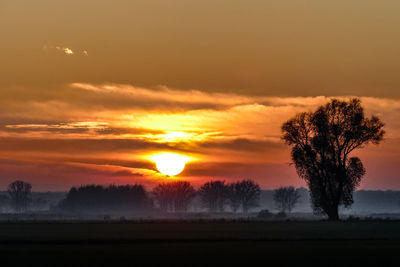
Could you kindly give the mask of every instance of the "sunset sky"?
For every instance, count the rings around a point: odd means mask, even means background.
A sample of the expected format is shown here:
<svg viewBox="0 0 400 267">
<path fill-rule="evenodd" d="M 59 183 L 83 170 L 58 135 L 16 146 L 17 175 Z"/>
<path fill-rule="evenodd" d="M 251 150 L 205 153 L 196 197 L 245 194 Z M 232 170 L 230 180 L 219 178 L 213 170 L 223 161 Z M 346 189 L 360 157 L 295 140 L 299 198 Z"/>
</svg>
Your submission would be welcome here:
<svg viewBox="0 0 400 267">
<path fill-rule="evenodd" d="M 379 146 L 371 145 L 357 152 L 368 171 L 361 185 L 361 189 L 400 189 L 400 1 L 342 0 L 331 1 L 307 0 L 229 0 L 197 1 L 159 0 L 69 1 L 53 0 L 0 0 L 0 191 L 17 178 L 31 182 L 34 190 L 68 190 L 71 186 L 91 183 L 110 184 L 142 183 L 150 188 L 166 178 L 157 172 L 151 155 L 163 152 L 174 152 L 190 158 L 185 169 L 176 179 L 184 179 L 196 185 L 212 179 L 223 179 L 228 182 L 244 178 L 255 179 L 265 190 L 284 185 L 305 186 L 290 164 L 290 151 L 280 138 L 281 124 L 299 112 L 314 110 L 334 97 L 341 98 L 360 97 L 368 115 L 377 114 L 385 124 L 386 138 Z"/>
</svg>

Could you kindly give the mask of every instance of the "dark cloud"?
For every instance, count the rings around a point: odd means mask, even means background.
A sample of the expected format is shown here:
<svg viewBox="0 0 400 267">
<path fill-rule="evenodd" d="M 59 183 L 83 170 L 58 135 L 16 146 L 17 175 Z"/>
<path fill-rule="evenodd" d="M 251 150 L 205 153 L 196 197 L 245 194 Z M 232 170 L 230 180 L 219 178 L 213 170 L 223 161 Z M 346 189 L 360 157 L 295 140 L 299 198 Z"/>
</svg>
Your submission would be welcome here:
<svg viewBox="0 0 400 267">
<path fill-rule="evenodd" d="M 0 151 L 8 151 L 12 152 L 16 151 L 37 152 L 49 152 L 67 154 L 77 154 L 85 155 L 102 153 L 131 152 L 142 150 L 175 150 L 185 152 L 196 152 L 201 153 L 209 149 L 215 149 L 250 152 L 269 152 L 279 150 L 285 150 L 288 148 L 283 144 L 278 142 L 268 141 L 262 141 L 245 139 L 241 138 L 230 141 L 214 141 L 191 143 L 186 142 L 170 143 L 157 143 L 152 141 L 137 139 L 62 139 L 28 138 L 0 137 Z"/>
<path fill-rule="evenodd" d="M 151 129 L 138 128 L 118 127 L 100 126 L 96 128 L 83 125 L 79 126 L 74 126 L 67 123 L 62 122 L 54 123 L 46 123 L 34 121 L 30 121 L 24 120 L 24 123 L 16 123 L 12 124 L 6 123 L 0 126 L 0 132 L 13 133 L 21 133 L 43 132 L 61 134 L 81 134 L 90 133 L 104 135 L 110 135 L 133 134 L 161 134 L 165 133 L 164 131 Z"/>
<path fill-rule="evenodd" d="M 0 151 L 18 151 L 45 152 L 81 154 L 94 154 L 106 152 L 126 152 L 138 150 L 155 149 L 173 149 L 172 145 L 150 142 L 142 140 L 122 139 L 40 139 L 18 138 L 10 138 L 0 137 Z"/>
<path fill-rule="evenodd" d="M 143 177 L 144 175 L 140 173 L 128 171 L 129 170 L 121 170 L 119 171 L 118 171 L 111 173 L 111 176 L 118 176 L 116 177 L 125 176 L 135 176 L 135 177 L 139 176 Z"/>
<path fill-rule="evenodd" d="M 223 141 L 225 140 L 217 141 L 203 142 L 199 144 L 200 147 L 209 148 L 217 148 L 230 150 L 241 151 L 266 152 L 266 151 L 286 149 L 286 146 L 281 142 L 277 142 L 265 140 L 253 140 L 242 138 L 238 138 L 230 141 Z"/>
<path fill-rule="evenodd" d="M 135 160 L 129 160 L 106 158 L 102 157 L 92 158 L 88 158 L 83 156 L 78 158 L 70 157 L 59 157 L 45 158 L 49 160 L 56 162 L 64 162 L 82 164 L 86 164 L 96 166 L 111 166 L 129 168 L 135 168 L 142 169 L 155 170 L 155 166 L 153 162 L 146 161 L 142 160 L 143 161 Z"/>
</svg>

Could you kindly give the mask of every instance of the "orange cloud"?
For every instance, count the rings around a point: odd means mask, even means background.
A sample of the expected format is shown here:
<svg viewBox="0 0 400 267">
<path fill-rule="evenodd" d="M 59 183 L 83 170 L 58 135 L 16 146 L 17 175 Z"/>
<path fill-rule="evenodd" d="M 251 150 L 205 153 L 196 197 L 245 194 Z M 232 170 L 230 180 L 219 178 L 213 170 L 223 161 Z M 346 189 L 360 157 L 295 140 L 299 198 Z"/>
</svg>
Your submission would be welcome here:
<svg viewBox="0 0 400 267">
<path fill-rule="evenodd" d="M 278 184 L 302 184 L 290 166 L 289 149 L 280 141 L 280 127 L 282 123 L 299 112 L 314 110 L 318 106 L 329 101 L 330 97 L 288 97 L 252 96 L 218 93 L 208 93 L 196 90 L 186 91 L 171 89 L 164 86 L 154 89 L 115 84 L 101 85 L 76 83 L 52 90 L 40 91 L 36 94 L 26 89 L 0 91 L 0 159 L 17 161 L 23 159 L 28 162 L 69 167 L 83 164 L 86 169 L 101 170 L 112 168 L 114 173 L 121 173 L 127 171 L 140 174 L 140 180 L 149 183 L 157 182 L 159 178 L 152 163 L 147 160 L 147 155 L 159 151 L 173 151 L 191 156 L 195 160 L 189 163 L 182 176 L 198 181 L 217 176 L 226 179 L 235 179 L 239 177 L 254 178 L 267 188 Z M 367 162 L 367 167 L 372 158 L 371 154 L 381 153 L 380 159 L 389 162 L 398 160 L 396 155 L 400 145 L 397 141 L 400 136 L 400 100 L 383 98 L 361 97 L 367 113 L 379 115 L 386 124 L 387 138 L 384 144 L 378 147 L 370 147 L 360 152 Z M 126 177 L 103 174 L 100 183 L 125 181 Z M 371 179 L 363 186 L 376 186 L 376 181 Z M 393 180 L 393 172 L 387 169 L 388 179 Z M 138 180 L 138 176 L 131 175 L 133 180 Z M 371 177 L 377 173 L 368 173 L 368 177 Z"/>
</svg>

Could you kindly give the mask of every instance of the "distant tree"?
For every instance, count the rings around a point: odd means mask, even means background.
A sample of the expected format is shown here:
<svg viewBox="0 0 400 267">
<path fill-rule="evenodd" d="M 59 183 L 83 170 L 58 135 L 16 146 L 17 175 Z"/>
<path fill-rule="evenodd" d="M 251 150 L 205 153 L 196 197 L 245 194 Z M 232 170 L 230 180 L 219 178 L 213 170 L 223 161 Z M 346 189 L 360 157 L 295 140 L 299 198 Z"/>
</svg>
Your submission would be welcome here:
<svg viewBox="0 0 400 267">
<path fill-rule="evenodd" d="M 259 200 L 261 191 L 260 186 L 253 181 L 251 180 L 243 180 L 234 184 L 235 192 L 236 195 L 240 201 L 241 206 L 244 213 L 247 213 L 251 208 L 256 207 L 259 205 Z"/>
<path fill-rule="evenodd" d="M 400 207 L 400 193 L 395 194 L 397 195 L 397 202 Z"/>
<path fill-rule="evenodd" d="M 9 183 L 8 190 L 7 190 L 10 197 L 11 202 L 12 206 L 16 212 L 19 212 L 26 211 L 28 206 L 29 196 L 30 196 L 32 187 L 31 184 L 27 183 L 23 181 L 17 180 L 10 184 Z"/>
<path fill-rule="evenodd" d="M 0 195 L 0 211 L 2 212 L 8 208 L 10 204 L 10 198 L 6 195 Z"/>
<path fill-rule="evenodd" d="M 30 204 L 30 210 L 43 210 L 47 208 L 48 208 L 48 204 L 46 200 L 39 197 L 37 198 L 31 199 Z"/>
<path fill-rule="evenodd" d="M 193 187 L 189 182 L 183 181 L 176 181 L 172 182 L 161 183 L 153 189 L 153 194 L 161 209 L 165 211 L 180 212 L 186 212 L 190 203 L 195 196 L 195 191 Z"/>
<path fill-rule="evenodd" d="M 218 212 L 223 212 L 228 196 L 229 189 L 227 185 L 226 186 L 225 181 L 209 181 L 211 182 L 207 182 L 199 188 L 198 193 L 203 204 L 203 205 L 207 207 L 209 211 L 213 212 L 220 211 Z"/>
<path fill-rule="evenodd" d="M 284 212 L 288 211 L 290 213 L 297 203 L 300 197 L 299 193 L 298 192 L 294 187 L 290 186 L 291 187 L 281 187 L 275 190 L 274 193 L 273 198 L 277 207 L 279 211 Z"/>
<path fill-rule="evenodd" d="M 358 157 L 350 157 L 351 152 L 369 143 L 377 144 L 383 139 L 384 133 L 382 129 L 384 125 L 377 116 L 366 118 L 359 99 L 352 99 L 348 101 L 333 99 L 327 104 L 320 107 L 314 113 L 300 113 L 282 125 L 282 138 L 292 148 L 291 156 L 296 168 L 298 175 L 306 181 L 310 190 L 314 211 L 327 214 L 330 220 L 339 220 L 338 209 L 340 205 L 349 206 L 353 203 L 353 192 L 360 182 L 365 172 L 362 162 Z"/>
<path fill-rule="evenodd" d="M 175 212 L 176 211 L 186 212 L 190 203 L 195 196 L 196 192 L 193 187 L 189 182 L 183 181 L 178 181 L 173 183 L 175 199 L 174 197 L 175 208 Z"/>
<path fill-rule="evenodd" d="M 241 203 L 241 196 L 240 194 L 241 192 L 239 188 L 240 187 L 239 183 L 232 183 L 227 186 L 227 195 L 229 202 L 229 204 L 233 212 L 235 213 L 239 210 Z"/>
<path fill-rule="evenodd" d="M 130 211 L 142 211 L 151 207 L 151 202 L 144 187 L 138 183 L 134 185 L 119 185 L 121 186 L 111 185 L 107 187 L 96 185 L 89 185 L 78 187 L 72 187 L 63 201 L 58 205 L 62 209 L 71 211 L 94 212 L 102 212 L 109 211 L 107 212 Z"/>
<path fill-rule="evenodd" d="M 260 219 L 268 219 L 273 217 L 273 214 L 268 210 L 262 210 L 258 213 L 257 217 Z"/>
<path fill-rule="evenodd" d="M 283 219 L 287 217 L 287 214 L 286 213 L 281 211 L 282 212 L 278 212 L 277 215 L 276 213 L 274 217 L 278 219 Z"/>
<path fill-rule="evenodd" d="M 173 211 L 174 209 L 174 202 L 173 189 L 170 183 L 161 183 L 153 189 L 152 193 L 159 206 L 161 210 L 168 212 L 169 211 Z"/>
</svg>

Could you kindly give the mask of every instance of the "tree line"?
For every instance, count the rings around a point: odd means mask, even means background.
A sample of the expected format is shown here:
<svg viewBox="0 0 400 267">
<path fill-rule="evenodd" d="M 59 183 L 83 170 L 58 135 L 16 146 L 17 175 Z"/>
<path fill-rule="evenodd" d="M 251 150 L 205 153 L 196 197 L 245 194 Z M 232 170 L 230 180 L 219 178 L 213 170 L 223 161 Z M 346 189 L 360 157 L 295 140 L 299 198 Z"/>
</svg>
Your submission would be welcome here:
<svg viewBox="0 0 400 267">
<path fill-rule="evenodd" d="M 171 181 L 160 183 L 150 191 L 146 191 L 145 187 L 139 184 L 129 185 L 111 185 L 107 186 L 97 185 L 85 185 L 71 188 L 64 199 L 58 204 L 57 209 L 68 212 L 99 212 L 110 211 L 121 212 L 158 210 L 164 212 L 187 212 L 196 196 L 200 199 L 203 207 L 210 212 L 224 212 L 228 205 L 234 213 L 241 211 L 246 214 L 249 210 L 258 206 L 261 190 L 259 185 L 251 180 L 243 180 L 232 183 L 227 183 L 224 181 L 211 181 L 204 183 L 197 191 L 189 181 Z M 30 198 L 32 186 L 32 184 L 19 180 L 12 183 L 8 186 L 8 197 L 4 196 L 7 199 L 14 211 L 19 212 L 24 212 L 28 210 L 29 203 L 33 200 Z"/>
<path fill-rule="evenodd" d="M 148 198 L 148 193 L 142 185 L 138 184 L 132 185 L 111 185 L 107 186 L 95 185 L 88 185 L 77 187 L 72 187 L 67 194 L 65 199 L 60 202 L 58 206 L 59 210 L 68 211 L 91 212 L 114 211 L 143 211 L 149 209 L 152 205 L 151 199 Z"/>
<path fill-rule="evenodd" d="M 251 180 L 244 180 L 228 184 L 220 180 L 218 181 L 210 181 L 203 184 L 196 192 L 189 182 L 180 181 L 169 183 L 162 183 L 155 187 L 152 193 L 156 202 L 161 210 L 166 211 L 186 211 L 192 199 L 197 195 L 198 195 L 204 208 L 205 208 L 210 212 L 224 212 L 225 208 L 229 205 L 232 211 L 236 213 L 240 208 L 243 213 L 247 213 L 250 209 L 258 206 L 261 189 L 258 184 Z"/>
<path fill-rule="evenodd" d="M 160 183 L 150 191 L 148 193 L 143 186 L 138 184 L 134 185 L 118 186 L 112 185 L 107 187 L 96 185 L 89 185 L 71 188 L 66 197 L 60 204 L 61 209 L 72 211 L 97 211 L 101 210 L 138 211 L 145 211 L 151 209 L 158 210 L 164 212 L 187 212 L 196 196 L 200 198 L 204 208 L 211 212 L 223 212 L 225 207 L 229 205 L 235 213 L 240 209 L 246 214 L 250 209 L 259 206 L 260 186 L 251 180 L 242 180 L 242 181 L 229 184 L 225 184 L 225 181 L 211 181 L 204 184 L 197 190 L 187 181 L 171 181 Z"/>
<path fill-rule="evenodd" d="M 259 185 L 251 180 L 246 180 L 230 183 L 220 180 L 205 182 L 197 191 L 188 181 L 174 181 L 161 183 L 154 187 L 152 191 L 147 191 L 141 184 L 127 185 L 111 185 L 107 186 L 95 185 L 87 185 L 71 188 L 64 199 L 58 204 L 57 209 L 68 212 L 99 212 L 111 211 L 118 212 L 145 212 L 151 210 L 159 210 L 163 212 L 187 212 L 193 200 L 196 196 L 200 199 L 203 208 L 212 213 L 220 213 L 226 211 L 227 206 L 233 214 L 240 211 L 246 214 L 253 208 L 258 207 L 259 203 L 261 190 Z M 5 205 L 6 201 L 11 207 L 16 213 L 28 211 L 31 202 L 38 201 L 31 198 L 31 193 L 32 185 L 23 181 L 17 180 L 8 186 L 8 197 L 3 194 L 0 203 L 0 207 Z M 298 201 L 299 195 L 297 191 L 294 187 L 280 187 L 274 191 L 274 199 L 277 209 L 282 212 L 291 212 Z"/>
</svg>

